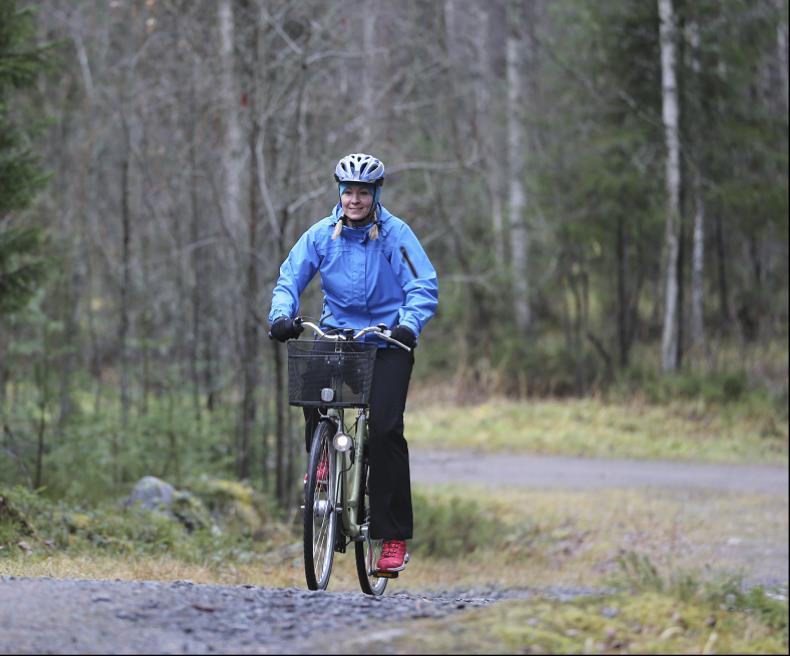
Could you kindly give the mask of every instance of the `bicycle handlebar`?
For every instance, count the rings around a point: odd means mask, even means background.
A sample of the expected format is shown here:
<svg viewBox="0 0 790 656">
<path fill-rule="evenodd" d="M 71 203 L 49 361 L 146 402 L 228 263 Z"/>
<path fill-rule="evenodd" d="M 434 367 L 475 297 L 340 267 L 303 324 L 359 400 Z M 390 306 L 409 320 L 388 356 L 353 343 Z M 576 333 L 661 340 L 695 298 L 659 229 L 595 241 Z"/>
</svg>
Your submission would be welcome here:
<svg viewBox="0 0 790 656">
<path fill-rule="evenodd" d="M 384 323 L 376 326 L 371 326 L 358 330 L 351 338 L 352 342 L 367 334 L 372 334 L 409 352 L 412 349 L 391 337 L 391 332 Z M 309 327 L 321 338 L 337 341 L 347 341 L 348 339 L 344 334 L 329 334 L 325 332 L 315 323 L 305 320 L 300 317 L 295 317 L 294 322 L 300 325 Z M 271 331 L 268 336 L 272 338 Z"/>
</svg>

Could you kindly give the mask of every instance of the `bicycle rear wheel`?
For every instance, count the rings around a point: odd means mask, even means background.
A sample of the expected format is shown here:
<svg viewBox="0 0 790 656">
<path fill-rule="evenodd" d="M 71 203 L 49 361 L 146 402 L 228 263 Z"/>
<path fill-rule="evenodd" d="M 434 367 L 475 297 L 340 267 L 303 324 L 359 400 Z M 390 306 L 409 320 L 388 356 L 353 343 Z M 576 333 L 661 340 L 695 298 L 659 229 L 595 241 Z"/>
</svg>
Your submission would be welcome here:
<svg viewBox="0 0 790 656">
<path fill-rule="evenodd" d="M 372 575 L 376 564 L 381 555 L 382 540 L 372 540 L 369 535 L 370 519 L 368 488 L 368 465 L 366 457 L 362 465 L 362 476 L 363 488 L 360 498 L 360 517 L 364 518 L 362 526 L 363 532 L 363 540 L 355 542 L 355 558 L 358 577 L 361 589 L 366 594 L 376 596 L 382 595 L 389 579 Z"/>
<path fill-rule="evenodd" d="M 335 500 L 337 495 L 334 460 L 334 453 L 330 445 L 336 428 L 331 421 L 320 421 L 314 434 L 308 464 L 304 504 L 304 563 L 307 586 L 311 590 L 326 590 L 331 575 L 336 537 L 338 526 Z M 322 460 L 329 464 L 326 481 L 318 480 L 318 471 Z"/>
</svg>

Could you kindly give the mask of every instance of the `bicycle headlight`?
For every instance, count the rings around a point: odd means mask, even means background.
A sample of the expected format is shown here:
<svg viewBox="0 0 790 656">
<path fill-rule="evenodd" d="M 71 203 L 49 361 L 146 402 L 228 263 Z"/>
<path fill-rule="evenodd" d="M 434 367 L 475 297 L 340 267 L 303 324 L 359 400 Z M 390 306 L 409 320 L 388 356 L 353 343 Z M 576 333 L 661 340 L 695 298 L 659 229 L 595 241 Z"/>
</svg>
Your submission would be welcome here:
<svg viewBox="0 0 790 656">
<path fill-rule="evenodd" d="M 351 436 L 343 432 L 338 432 L 333 439 L 333 447 L 337 452 L 344 453 L 350 450 L 353 444 Z"/>
</svg>

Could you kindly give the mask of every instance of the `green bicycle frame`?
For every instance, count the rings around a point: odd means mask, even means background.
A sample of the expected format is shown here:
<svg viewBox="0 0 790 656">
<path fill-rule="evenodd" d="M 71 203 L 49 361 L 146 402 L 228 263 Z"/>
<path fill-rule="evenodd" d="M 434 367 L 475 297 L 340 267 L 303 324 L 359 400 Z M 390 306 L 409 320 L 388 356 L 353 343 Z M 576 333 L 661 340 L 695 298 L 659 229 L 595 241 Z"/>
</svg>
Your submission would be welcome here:
<svg viewBox="0 0 790 656">
<path fill-rule="evenodd" d="M 351 435 L 353 442 L 352 448 L 344 453 L 334 452 L 336 461 L 335 476 L 337 494 L 335 502 L 341 516 L 342 534 L 356 541 L 364 538 L 361 527 L 364 518 L 359 517 L 360 500 L 363 493 L 362 469 L 361 462 L 367 437 L 367 417 L 366 410 L 359 409 L 355 423 L 355 429 Z M 338 430 L 345 430 L 343 409 L 330 408 L 328 414 L 336 423 Z"/>
</svg>

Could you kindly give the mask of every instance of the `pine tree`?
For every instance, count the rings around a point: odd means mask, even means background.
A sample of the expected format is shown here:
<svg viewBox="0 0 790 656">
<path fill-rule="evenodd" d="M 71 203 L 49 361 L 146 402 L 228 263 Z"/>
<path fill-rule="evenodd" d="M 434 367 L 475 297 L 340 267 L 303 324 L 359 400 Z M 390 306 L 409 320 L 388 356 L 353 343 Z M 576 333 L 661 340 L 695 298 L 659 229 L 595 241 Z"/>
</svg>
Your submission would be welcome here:
<svg viewBox="0 0 790 656">
<path fill-rule="evenodd" d="M 28 131 L 13 120 L 9 104 L 12 94 L 33 85 L 37 75 L 47 64 L 48 47 L 35 45 L 32 13 L 30 9 L 17 7 L 15 0 L 0 2 L 0 317 L 17 311 L 25 305 L 42 281 L 45 270 L 44 259 L 38 255 L 43 234 L 40 228 L 23 225 L 18 216 L 19 212 L 30 206 L 37 191 L 41 189 L 47 179 L 36 156 L 30 148 Z"/>
</svg>

